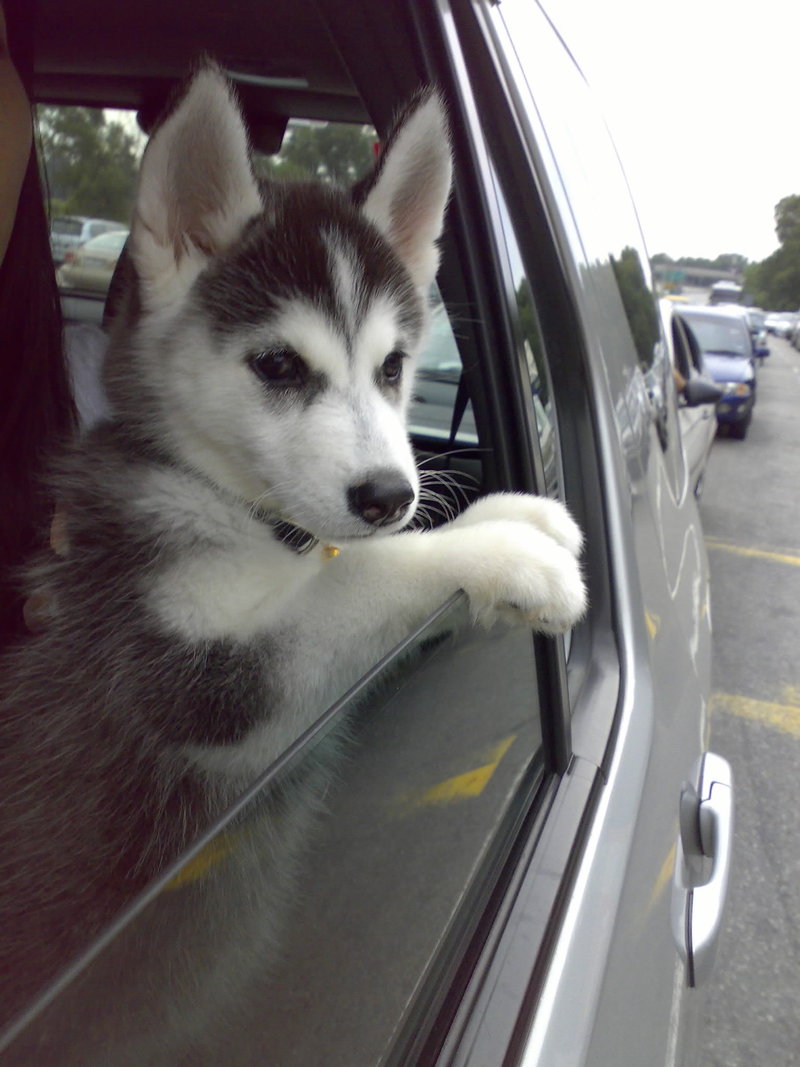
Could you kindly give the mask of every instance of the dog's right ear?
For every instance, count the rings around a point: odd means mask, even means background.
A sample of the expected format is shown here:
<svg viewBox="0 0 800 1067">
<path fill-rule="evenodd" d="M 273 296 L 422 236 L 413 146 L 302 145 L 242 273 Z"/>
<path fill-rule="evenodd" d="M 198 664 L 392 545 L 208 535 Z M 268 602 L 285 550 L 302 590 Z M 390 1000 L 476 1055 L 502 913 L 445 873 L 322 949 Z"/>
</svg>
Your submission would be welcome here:
<svg viewBox="0 0 800 1067">
<path fill-rule="evenodd" d="M 374 173 L 358 184 L 353 191 L 353 198 L 366 216 L 387 238 L 408 270 L 415 285 L 425 294 L 435 276 L 439 258 L 437 243 L 442 231 L 452 177 L 452 162 L 448 121 L 443 99 L 435 89 L 429 88 L 420 92 L 410 103 L 390 134 L 380 156 Z"/>
<path fill-rule="evenodd" d="M 185 293 L 208 261 L 235 241 L 247 220 L 264 208 L 252 173 L 247 133 L 229 84 L 217 66 L 207 62 L 192 79 L 184 95 L 151 137 L 144 155 L 130 239 L 132 257 L 140 280 L 142 305 L 148 310 L 164 309 Z"/>
</svg>

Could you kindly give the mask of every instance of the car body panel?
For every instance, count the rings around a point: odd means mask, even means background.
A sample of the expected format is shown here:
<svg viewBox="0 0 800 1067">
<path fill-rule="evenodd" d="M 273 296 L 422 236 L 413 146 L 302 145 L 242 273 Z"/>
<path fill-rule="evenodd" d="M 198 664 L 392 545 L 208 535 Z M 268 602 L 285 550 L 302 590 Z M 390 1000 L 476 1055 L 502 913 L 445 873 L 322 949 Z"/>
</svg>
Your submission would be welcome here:
<svg viewBox="0 0 800 1067">
<path fill-rule="evenodd" d="M 622 673 L 618 733 L 608 774 L 627 788 L 604 802 L 605 811 L 597 817 L 579 878 L 584 880 L 584 907 L 575 904 L 571 927 L 564 930 L 570 944 L 551 973 L 546 1015 L 534 1020 L 528 1063 L 554 1063 L 565 1042 L 571 1050 L 564 1062 L 607 1062 L 612 1048 L 655 1048 L 670 1030 L 670 1012 L 683 1006 L 685 1020 L 696 1005 L 684 990 L 668 933 L 670 859 L 674 844 L 675 818 L 671 798 L 703 745 L 707 731 L 704 692 L 708 692 L 710 645 L 707 566 L 701 528 L 693 501 L 681 493 L 680 460 L 664 454 L 656 434 L 652 400 L 622 316 L 607 313 L 613 303 L 611 254 L 619 255 L 621 234 L 627 247 L 641 247 L 641 236 L 620 170 L 616 186 L 602 184 L 607 173 L 594 166 L 582 189 L 570 185 L 564 164 L 548 163 L 555 198 L 569 205 L 561 217 L 568 225 L 563 257 L 571 269 L 594 366 L 601 368 L 610 391 L 617 432 L 607 446 L 624 456 L 629 486 L 608 510 L 631 517 L 628 548 L 613 561 L 614 583 L 621 601 L 616 617 L 630 621 L 630 628 L 618 634 Z M 497 9 L 497 22 L 505 15 L 510 29 L 507 46 L 529 54 L 525 70 L 540 114 L 551 119 L 547 138 L 556 157 L 561 143 L 576 136 L 575 115 L 591 106 L 570 58 L 562 53 L 556 35 L 530 23 L 520 7 L 518 20 L 509 18 L 510 4 Z M 692 650 L 683 670 L 684 686 L 674 687 L 675 662 L 665 649 Z M 563 127 L 557 118 L 570 94 L 577 104 Z M 615 901 L 613 912 L 602 917 L 591 901 Z M 567 1005 L 575 996 L 582 1009 L 571 1017 Z M 613 873 L 606 867 L 604 848 L 612 848 Z M 675 436 L 677 412 L 669 404 L 670 428 Z M 590 221 L 582 234 L 568 223 Z M 657 803 L 639 805 L 643 796 L 663 798 Z M 583 1025 L 592 1007 L 594 1028 Z M 597 199 L 605 206 L 599 221 Z M 633 968 L 639 980 L 629 981 Z"/>
</svg>

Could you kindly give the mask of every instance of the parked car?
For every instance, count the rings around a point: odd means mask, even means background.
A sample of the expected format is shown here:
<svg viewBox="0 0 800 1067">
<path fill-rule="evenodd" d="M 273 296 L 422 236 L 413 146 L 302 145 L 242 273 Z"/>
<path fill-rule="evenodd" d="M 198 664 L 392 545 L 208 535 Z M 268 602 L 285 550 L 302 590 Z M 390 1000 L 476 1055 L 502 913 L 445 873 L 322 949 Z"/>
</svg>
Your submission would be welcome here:
<svg viewBox="0 0 800 1067">
<path fill-rule="evenodd" d="M 57 272 L 58 286 L 63 289 L 78 289 L 105 294 L 108 290 L 115 268 L 128 236 L 128 230 L 116 230 L 94 237 L 81 246 L 67 250 L 64 262 Z"/>
<path fill-rule="evenodd" d="M 438 279 L 443 308 L 413 414 L 413 444 L 433 489 L 468 474 L 474 493 L 500 489 L 549 493 L 566 501 L 585 532 L 584 566 L 592 606 L 567 638 L 474 626 L 459 594 L 329 708 L 306 735 L 287 737 L 287 752 L 181 857 L 164 857 L 164 873 L 97 937 L 85 901 L 76 901 L 76 930 L 86 929 L 85 949 L 4 1033 L 2 1064 L 305 1064 L 616 1065 L 697 1064 L 696 1037 L 724 909 L 732 836 L 730 768 L 705 748 L 709 728 L 710 620 L 707 558 L 681 439 L 671 360 L 651 282 L 649 260 L 619 159 L 584 78 L 543 9 L 531 0 L 392 0 L 289 0 L 97 6 L 94 0 L 39 0 L 35 84 L 38 101 L 144 108 L 169 97 L 199 50 L 213 53 L 237 83 L 253 139 L 291 117 L 373 124 L 383 137 L 396 110 L 425 82 L 441 85 L 451 117 L 456 169 Z M 309 844 L 285 861 L 270 852 L 270 818 L 292 819 L 292 788 L 313 788 L 319 755 L 343 721 L 356 743 L 320 802 Z M 271 873 L 242 879 L 237 872 L 260 858 Z M 122 889 L 110 862 L 109 885 Z"/>
<path fill-rule="evenodd" d="M 694 308 L 680 307 L 676 312 L 693 333 L 702 351 L 704 362 L 711 376 L 723 389 L 723 395 L 717 404 L 717 420 L 722 425 L 728 425 L 730 435 L 743 440 L 747 436 L 756 400 L 756 369 L 751 336 L 747 323 L 737 308 Z"/>
<path fill-rule="evenodd" d="M 795 324 L 795 317 L 788 314 L 774 313 L 767 313 L 765 320 L 765 327 L 769 333 L 782 338 L 787 338 L 792 334 Z"/>
<path fill-rule="evenodd" d="M 759 359 L 764 359 L 770 355 L 766 325 L 766 314 L 759 308 L 748 307 L 744 309 L 751 335 L 754 356 Z"/>
<path fill-rule="evenodd" d="M 660 306 L 665 333 L 670 348 L 678 393 L 678 415 L 682 442 L 687 462 L 689 485 L 698 498 L 701 494 L 708 457 L 717 431 L 716 404 L 722 397 L 722 389 L 715 384 L 705 365 L 702 351 L 695 337 L 678 315 L 674 314 L 675 304 L 671 299 L 661 299 Z"/>
<path fill-rule="evenodd" d="M 119 231 L 125 228 L 123 222 L 72 215 L 56 216 L 51 222 L 50 241 L 54 264 L 58 266 L 64 262 L 68 251 L 76 249 L 93 238 L 112 231 Z"/>
</svg>

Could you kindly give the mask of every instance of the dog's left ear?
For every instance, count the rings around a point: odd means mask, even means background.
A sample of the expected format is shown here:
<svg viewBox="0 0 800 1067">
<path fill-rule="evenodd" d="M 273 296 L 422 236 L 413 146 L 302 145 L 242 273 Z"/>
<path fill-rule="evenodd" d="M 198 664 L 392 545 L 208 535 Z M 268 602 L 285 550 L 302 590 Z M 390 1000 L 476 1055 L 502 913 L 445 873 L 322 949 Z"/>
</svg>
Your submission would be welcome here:
<svg viewBox="0 0 800 1067">
<path fill-rule="evenodd" d="M 452 177 L 452 163 L 448 122 L 443 102 L 436 89 L 426 89 L 416 96 L 392 131 L 381 154 L 374 174 L 354 189 L 354 198 L 364 213 L 385 235 L 409 271 L 416 286 L 425 292 L 434 279 L 439 259 L 437 241 L 442 231 Z"/>
<path fill-rule="evenodd" d="M 140 280 L 142 301 L 149 310 L 167 306 L 184 292 L 211 257 L 226 249 L 236 238 L 249 218 L 264 209 L 252 171 L 246 130 L 230 85 L 216 64 L 207 61 L 193 77 L 183 97 L 150 138 L 143 160 L 130 240 L 132 257 Z"/>
</svg>

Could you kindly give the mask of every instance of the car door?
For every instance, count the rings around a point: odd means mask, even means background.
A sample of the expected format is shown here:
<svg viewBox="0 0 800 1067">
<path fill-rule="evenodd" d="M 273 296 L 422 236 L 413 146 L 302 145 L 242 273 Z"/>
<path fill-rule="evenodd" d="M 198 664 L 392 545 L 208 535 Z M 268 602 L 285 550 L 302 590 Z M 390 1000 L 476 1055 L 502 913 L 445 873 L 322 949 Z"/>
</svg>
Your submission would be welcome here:
<svg viewBox="0 0 800 1067">
<path fill-rule="evenodd" d="M 498 6 L 476 3 L 464 7 L 460 26 L 478 111 L 493 153 L 507 167 L 505 194 L 516 216 L 516 235 L 543 274 L 542 320 L 549 316 L 555 264 L 543 255 L 549 232 L 583 332 L 580 338 L 561 337 L 556 378 L 563 381 L 573 345 L 584 347 L 584 366 L 571 372 L 588 380 L 595 430 L 595 450 L 602 458 L 606 491 L 613 495 L 611 474 L 623 459 L 626 476 L 605 509 L 610 522 L 608 550 L 621 685 L 614 731 L 607 733 L 593 757 L 606 777 L 581 859 L 581 893 L 574 895 L 531 1026 L 525 1063 L 691 1062 L 691 1030 L 699 1002 L 670 936 L 669 922 L 678 833 L 676 802 L 706 742 L 709 657 L 708 576 L 701 531 L 693 499 L 686 498 L 673 389 L 663 383 L 671 370 L 650 291 L 648 261 L 616 154 L 580 73 L 540 7 L 510 0 Z M 593 758 L 584 742 L 582 715 L 572 718 L 573 752 Z M 537 188 L 548 225 L 542 226 L 529 193 Z M 676 688 L 674 670 L 680 660 L 683 683 Z M 728 853 L 721 847 L 720 864 L 725 868 Z M 598 701 L 591 712 L 599 720 Z"/>
<path fill-rule="evenodd" d="M 674 368 L 677 374 L 676 383 L 678 391 L 678 413 L 681 439 L 684 449 L 690 489 L 699 496 L 707 460 L 717 429 L 716 402 L 712 399 L 705 403 L 696 403 L 693 393 L 701 383 L 708 387 L 713 387 L 713 381 L 704 368 L 701 350 L 696 340 L 682 319 L 673 313 L 671 301 L 662 300 L 661 305 L 665 331 L 671 349 Z"/>
</svg>

